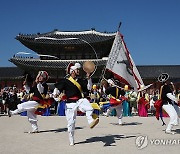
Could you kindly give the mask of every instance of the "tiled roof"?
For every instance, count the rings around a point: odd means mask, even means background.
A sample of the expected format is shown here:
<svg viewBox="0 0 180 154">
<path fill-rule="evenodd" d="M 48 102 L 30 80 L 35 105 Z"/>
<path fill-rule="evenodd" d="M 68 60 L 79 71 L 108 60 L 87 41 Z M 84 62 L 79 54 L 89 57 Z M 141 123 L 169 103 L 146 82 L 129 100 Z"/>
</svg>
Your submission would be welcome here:
<svg viewBox="0 0 180 154">
<path fill-rule="evenodd" d="M 86 41 L 89 43 L 93 43 L 106 41 L 111 40 L 115 38 L 116 33 L 104 33 L 98 32 L 94 30 L 77 32 L 62 32 L 57 30 L 51 32 L 39 34 L 32 34 L 28 35 L 22 34 L 17 35 L 16 38 L 18 40 L 24 44 L 30 43 L 53 44 L 62 44 L 60 45 L 67 44 L 83 44 L 86 43 L 82 41 Z"/>
<path fill-rule="evenodd" d="M 140 74 L 143 79 L 151 79 L 156 78 L 162 73 L 168 73 L 170 77 L 170 78 L 174 78 L 178 79 L 179 78 L 180 80 L 180 65 L 145 65 L 141 66 L 137 66 L 138 69 Z"/>
<path fill-rule="evenodd" d="M 23 78 L 23 73 L 25 72 L 21 69 L 17 67 L 0 67 L 0 78 L 1 80 L 6 79 L 12 79 L 10 78 L 14 79 L 17 78 L 15 79 Z"/>
<path fill-rule="evenodd" d="M 54 70 L 65 68 L 67 67 L 69 63 L 78 63 L 82 64 L 86 61 L 90 61 L 86 59 L 84 60 L 46 60 L 34 59 L 28 58 L 30 59 L 24 58 L 22 58 L 14 57 L 10 59 L 10 62 L 12 62 L 17 66 L 25 68 L 32 68 L 36 67 L 38 69 L 42 69 L 42 68 Z M 106 61 L 108 60 L 98 59 L 91 59 L 89 60 L 94 62 L 96 66 L 102 66 L 106 65 Z"/>
</svg>

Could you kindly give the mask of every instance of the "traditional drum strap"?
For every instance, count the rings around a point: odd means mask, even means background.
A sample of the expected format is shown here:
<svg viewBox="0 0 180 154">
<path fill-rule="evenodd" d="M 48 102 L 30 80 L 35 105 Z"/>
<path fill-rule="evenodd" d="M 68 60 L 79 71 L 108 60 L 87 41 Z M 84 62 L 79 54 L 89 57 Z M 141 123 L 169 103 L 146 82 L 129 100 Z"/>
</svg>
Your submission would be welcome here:
<svg viewBox="0 0 180 154">
<path fill-rule="evenodd" d="M 118 97 L 119 89 L 116 87 L 116 100 Z"/>
<path fill-rule="evenodd" d="M 116 86 L 116 96 L 115 97 L 110 94 L 109 97 L 114 99 L 118 99 L 118 96 L 119 90 Z"/>
<path fill-rule="evenodd" d="M 78 88 L 83 98 L 84 98 L 84 95 L 80 84 L 70 76 L 68 79 L 70 81 Z"/>
<path fill-rule="evenodd" d="M 110 94 L 109 97 L 115 100 L 120 101 L 118 94 L 119 92 L 119 90 L 116 86 L 116 96 L 115 97 Z"/>
<path fill-rule="evenodd" d="M 160 100 L 161 98 L 162 92 L 163 84 L 160 89 L 159 98 Z"/>
</svg>

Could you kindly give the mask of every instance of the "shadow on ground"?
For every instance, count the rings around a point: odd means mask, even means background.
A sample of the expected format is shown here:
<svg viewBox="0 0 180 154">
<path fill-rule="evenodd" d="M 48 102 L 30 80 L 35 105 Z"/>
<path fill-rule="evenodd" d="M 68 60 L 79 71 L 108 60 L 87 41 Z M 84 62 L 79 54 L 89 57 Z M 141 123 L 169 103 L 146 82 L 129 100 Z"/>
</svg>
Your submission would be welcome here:
<svg viewBox="0 0 180 154">
<path fill-rule="evenodd" d="M 122 135 L 108 135 L 106 136 L 94 137 L 87 139 L 85 140 L 87 141 L 78 142 L 74 144 L 82 144 L 96 142 L 103 142 L 104 144 L 104 146 L 117 146 L 113 144 L 117 142 L 115 141 L 122 139 L 133 138 L 134 136 L 134 138 L 137 136 L 133 135 L 128 136 Z"/>
<path fill-rule="evenodd" d="M 63 132 L 67 132 L 67 128 L 58 128 L 58 129 L 44 130 L 39 131 L 39 133 L 49 133 L 53 132 L 58 133 Z M 85 127 L 76 127 L 74 128 L 78 130 L 79 129 L 83 129 Z"/>
<path fill-rule="evenodd" d="M 180 129 L 175 129 L 177 130 L 174 130 L 175 133 L 180 134 Z"/>
</svg>

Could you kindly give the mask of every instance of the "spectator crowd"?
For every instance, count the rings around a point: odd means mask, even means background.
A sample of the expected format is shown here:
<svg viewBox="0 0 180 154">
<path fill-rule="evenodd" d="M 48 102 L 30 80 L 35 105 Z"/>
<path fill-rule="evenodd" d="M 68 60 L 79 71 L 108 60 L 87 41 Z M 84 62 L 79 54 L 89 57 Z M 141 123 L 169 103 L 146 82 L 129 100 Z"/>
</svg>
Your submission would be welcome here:
<svg viewBox="0 0 180 154">
<path fill-rule="evenodd" d="M 154 105 L 155 101 L 159 99 L 159 89 L 152 89 L 150 90 L 148 89 L 136 92 L 131 88 L 126 85 L 120 89 L 122 89 L 126 92 L 125 93 L 126 100 L 122 102 L 123 106 L 123 116 L 142 116 L 140 117 L 154 116 L 156 111 Z M 15 86 L 2 88 L 0 92 L 0 111 L 1 115 L 7 115 L 9 109 L 10 110 L 15 110 L 17 107 L 17 105 L 29 99 L 30 99 L 30 97 L 27 93 L 23 87 L 19 89 L 14 85 Z M 109 102 L 109 98 L 107 94 L 105 92 L 106 88 L 110 85 L 106 81 L 101 84 L 95 84 L 92 86 L 92 90 L 90 91 L 89 100 L 92 103 L 96 103 L 100 106 L 101 110 L 100 111 L 100 115 L 105 115 L 106 112 L 108 108 L 105 104 Z M 62 109 L 62 106 L 64 102 L 61 98 L 62 93 L 56 88 L 52 89 L 49 89 L 48 94 L 49 96 L 54 98 L 54 102 L 53 103 L 49 109 L 49 115 L 63 115 L 60 111 L 60 106 Z M 180 90 L 176 89 L 174 92 L 175 96 L 179 99 L 180 99 Z M 111 115 L 116 115 L 116 111 L 114 109 L 111 113 Z"/>
</svg>

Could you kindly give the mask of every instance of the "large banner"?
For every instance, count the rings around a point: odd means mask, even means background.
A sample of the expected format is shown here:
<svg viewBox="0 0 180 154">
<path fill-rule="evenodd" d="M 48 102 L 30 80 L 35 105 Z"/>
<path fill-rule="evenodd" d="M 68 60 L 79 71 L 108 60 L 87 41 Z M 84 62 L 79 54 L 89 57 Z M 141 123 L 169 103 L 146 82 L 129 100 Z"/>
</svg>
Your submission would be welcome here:
<svg viewBox="0 0 180 154">
<path fill-rule="evenodd" d="M 107 69 L 112 72 L 117 79 L 126 84 L 129 85 L 134 88 L 135 91 L 139 91 L 137 90 L 141 88 L 139 87 L 144 84 L 138 71 L 128 50 L 125 43 L 123 39 L 123 36 L 119 33 L 121 32 L 117 32 L 116 36 L 111 49 L 108 59 L 107 63 L 106 68 Z"/>
</svg>

